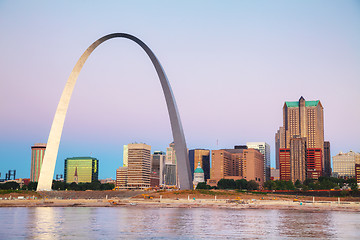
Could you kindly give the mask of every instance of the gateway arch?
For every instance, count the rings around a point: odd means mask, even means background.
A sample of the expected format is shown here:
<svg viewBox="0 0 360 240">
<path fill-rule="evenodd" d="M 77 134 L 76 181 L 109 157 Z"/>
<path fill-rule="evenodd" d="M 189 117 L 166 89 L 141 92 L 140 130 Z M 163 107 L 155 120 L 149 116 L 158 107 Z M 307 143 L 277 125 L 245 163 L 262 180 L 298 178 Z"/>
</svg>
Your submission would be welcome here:
<svg viewBox="0 0 360 240">
<path fill-rule="evenodd" d="M 159 78 L 164 94 L 168 110 L 175 147 L 177 162 L 180 187 L 182 189 L 192 189 L 192 179 L 186 144 L 181 122 L 174 96 L 170 84 L 162 67 L 155 55 L 146 44 L 136 37 L 125 33 L 114 33 L 105 36 L 99 39 L 86 49 L 76 64 L 71 73 L 66 84 L 62 94 L 53 120 L 41 169 L 37 189 L 37 191 L 49 191 L 51 190 L 57 156 L 64 123 L 71 96 L 76 82 L 80 72 L 87 59 L 94 50 L 97 47 L 104 42 L 113 38 L 125 38 L 133 41 L 139 45 L 147 54 L 152 62 L 155 68 Z"/>
</svg>

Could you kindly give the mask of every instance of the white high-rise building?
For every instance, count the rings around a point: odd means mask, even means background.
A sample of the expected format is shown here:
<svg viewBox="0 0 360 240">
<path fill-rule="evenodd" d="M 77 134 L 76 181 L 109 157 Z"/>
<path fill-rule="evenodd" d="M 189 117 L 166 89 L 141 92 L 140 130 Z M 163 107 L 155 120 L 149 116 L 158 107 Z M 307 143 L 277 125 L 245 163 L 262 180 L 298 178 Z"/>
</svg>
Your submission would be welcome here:
<svg viewBox="0 0 360 240">
<path fill-rule="evenodd" d="M 124 145 L 123 148 L 123 167 L 127 167 L 128 165 L 128 145 Z"/>
<path fill-rule="evenodd" d="M 249 149 L 256 149 L 260 151 L 264 156 L 264 181 L 266 181 L 270 180 L 270 145 L 265 142 L 247 142 L 247 144 L 246 144 Z"/>
<path fill-rule="evenodd" d="M 167 147 L 166 154 L 166 164 L 175 164 L 176 166 L 176 158 L 174 146 L 174 142 L 173 142 L 169 144 L 169 147 Z"/>
<path fill-rule="evenodd" d="M 350 150 L 350 152 L 346 153 L 341 152 L 335 156 L 332 157 L 333 161 L 333 175 L 337 177 L 355 177 L 355 164 L 360 164 L 360 153 L 357 153 Z"/>
</svg>

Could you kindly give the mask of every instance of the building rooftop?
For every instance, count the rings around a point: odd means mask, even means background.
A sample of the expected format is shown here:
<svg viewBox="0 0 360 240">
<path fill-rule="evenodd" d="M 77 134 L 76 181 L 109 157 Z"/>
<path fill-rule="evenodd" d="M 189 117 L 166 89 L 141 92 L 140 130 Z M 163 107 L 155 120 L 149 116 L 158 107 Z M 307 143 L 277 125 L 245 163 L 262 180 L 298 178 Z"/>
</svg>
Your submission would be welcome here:
<svg viewBox="0 0 360 240">
<path fill-rule="evenodd" d="M 200 162 L 198 162 L 198 166 L 197 167 L 194 171 L 194 173 L 204 173 L 203 169 L 200 167 Z"/>
<path fill-rule="evenodd" d="M 65 159 L 78 160 L 86 160 L 90 159 L 97 160 L 96 158 L 90 157 L 73 157 L 71 158 L 67 158 Z"/>
<path fill-rule="evenodd" d="M 313 101 L 305 101 L 305 106 L 308 107 L 314 107 L 318 105 L 319 101 L 320 100 L 317 100 Z M 285 103 L 287 107 L 299 107 L 299 101 L 295 101 L 291 102 L 290 101 L 286 101 Z"/>
</svg>

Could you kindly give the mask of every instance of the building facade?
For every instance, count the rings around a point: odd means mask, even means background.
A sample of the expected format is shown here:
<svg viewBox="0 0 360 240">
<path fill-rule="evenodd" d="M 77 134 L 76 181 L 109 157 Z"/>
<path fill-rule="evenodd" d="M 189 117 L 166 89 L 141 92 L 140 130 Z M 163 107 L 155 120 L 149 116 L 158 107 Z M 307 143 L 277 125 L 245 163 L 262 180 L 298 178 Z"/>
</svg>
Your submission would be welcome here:
<svg viewBox="0 0 360 240">
<path fill-rule="evenodd" d="M 127 167 L 128 165 L 128 145 L 124 145 L 123 148 L 123 167 Z"/>
<path fill-rule="evenodd" d="M 165 166 L 166 156 L 164 152 L 160 151 L 155 151 L 153 155 L 152 153 L 151 168 L 152 178 L 158 178 L 159 180 L 159 184 L 157 185 L 162 185 L 164 184 L 164 180 Z"/>
<path fill-rule="evenodd" d="M 341 152 L 332 158 L 333 160 L 333 174 L 337 176 L 337 177 L 346 178 L 351 178 L 355 177 L 355 164 L 360 164 L 360 153 L 352 152 L 354 151 L 350 151 L 347 153 L 343 153 Z"/>
<path fill-rule="evenodd" d="M 357 183 L 358 186 L 360 186 L 360 164 L 355 164 L 355 176 Z"/>
<path fill-rule="evenodd" d="M 298 159 L 300 153 L 291 151 L 292 148 L 291 143 L 294 138 L 304 138 L 306 143 L 306 148 L 313 149 L 321 149 L 321 165 L 320 176 L 325 175 L 325 157 L 324 146 L 327 146 L 324 142 L 324 129 L 323 106 L 319 100 L 313 101 L 306 101 L 302 96 L 299 100 L 294 102 L 286 101 L 283 107 L 283 126 L 279 128 L 279 129 L 275 135 L 275 143 L 277 152 L 276 155 L 279 160 L 279 166 L 280 164 L 280 149 L 290 149 L 290 155 L 298 155 L 290 158 L 291 161 L 295 160 L 299 161 L 291 163 L 291 166 L 304 166 L 303 159 Z M 307 168 L 301 170 L 301 175 L 298 169 L 291 170 L 293 173 L 290 178 L 297 176 L 302 179 L 304 171 L 307 178 Z M 318 176 L 318 168 L 316 168 L 314 174 L 310 174 L 311 177 Z M 305 154 L 305 162 L 307 166 L 307 157 Z M 290 179 L 294 182 L 299 179 Z M 309 160 L 314 161 L 311 157 Z M 314 162 L 310 162 L 311 166 Z"/>
<path fill-rule="evenodd" d="M 64 170 L 64 179 L 66 183 L 70 183 L 74 182 L 79 183 L 90 183 L 98 180 L 98 175 L 99 163 L 98 159 L 90 157 L 72 157 L 74 158 L 69 158 L 65 159 Z"/>
<path fill-rule="evenodd" d="M 165 170 L 164 177 L 165 185 L 170 186 L 175 186 L 177 185 L 176 172 L 176 165 L 174 164 L 165 164 Z"/>
<path fill-rule="evenodd" d="M 128 176 L 127 175 L 128 171 L 128 167 L 119 167 L 116 171 L 116 187 L 120 189 L 127 189 L 127 180 Z"/>
<path fill-rule="evenodd" d="M 198 161 L 197 167 L 194 171 L 194 177 L 193 182 L 194 188 L 195 190 L 199 182 L 205 182 L 204 172 L 202 168 L 201 167 L 200 161 L 199 163 Z"/>
<path fill-rule="evenodd" d="M 305 181 L 307 177 L 307 163 L 306 152 L 307 146 L 306 148 L 307 141 L 306 143 L 306 138 L 302 137 L 295 137 L 291 139 L 290 144 L 290 178 L 293 183 L 294 183 L 298 180 L 301 182 Z"/>
<path fill-rule="evenodd" d="M 128 160 L 127 183 L 127 187 L 130 189 L 137 189 L 150 188 L 151 159 L 151 146 L 141 143 L 137 143 L 133 144 L 128 144 Z"/>
<path fill-rule="evenodd" d="M 282 128 L 281 126 L 275 135 L 275 155 L 276 169 L 278 169 L 280 168 L 279 153 L 280 148 L 286 148 L 284 138 L 285 140 L 285 134 L 283 126 Z M 283 141 L 280 140 L 283 139 Z"/>
<path fill-rule="evenodd" d="M 194 172 L 198 167 L 199 164 L 200 166 L 204 173 L 205 181 L 210 178 L 210 150 L 204 149 L 192 149 L 194 150 L 189 150 L 189 156 L 190 166 L 192 173 L 193 177 L 196 177 L 194 176 Z"/>
<path fill-rule="evenodd" d="M 270 180 L 270 145 L 265 142 L 247 142 L 247 144 L 246 144 L 248 149 L 257 149 L 261 153 L 263 154 L 264 162 L 264 181 L 266 181 Z"/>
<path fill-rule="evenodd" d="M 31 147 L 32 154 L 31 157 L 31 166 L 30 181 L 33 182 L 38 182 L 39 177 L 42 163 L 44 156 L 46 148 L 46 144 L 42 143 L 37 143 L 32 146 Z"/>
<path fill-rule="evenodd" d="M 169 147 L 167 147 L 166 152 L 166 164 L 175 164 L 176 166 L 177 160 L 176 162 L 176 157 L 174 145 L 175 145 L 173 141 L 172 143 L 169 144 Z"/>
<path fill-rule="evenodd" d="M 325 141 L 324 144 L 324 176 L 330 177 L 331 175 L 332 170 L 331 167 L 331 156 L 330 147 L 330 143 L 329 141 Z"/>
<path fill-rule="evenodd" d="M 291 180 L 291 176 L 290 161 L 290 149 L 288 148 L 282 148 L 280 149 L 279 150 L 279 164 L 280 176 L 280 180 L 289 181 Z"/>
<path fill-rule="evenodd" d="M 212 164 L 210 172 L 210 179 L 208 179 L 207 183 L 212 186 L 216 186 L 218 181 L 221 179 L 230 179 L 239 180 L 237 179 L 255 180 L 259 185 L 263 185 L 264 181 L 264 163 L 263 156 L 258 150 L 254 149 L 224 149 L 220 150 L 211 150 L 212 159 L 211 157 Z"/>
<path fill-rule="evenodd" d="M 269 170 L 271 171 L 271 175 L 270 180 L 277 181 L 275 180 L 280 180 L 280 169 L 272 168 Z"/>
<path fill-rule="evenodd" d="M 322 177 L 322 168 L 323 170 L 322 163 L 322 155 L 321 148 L 307 148 L 307 178 L 312 179 L 318 179 L 321 175 Z"/>
</svg>

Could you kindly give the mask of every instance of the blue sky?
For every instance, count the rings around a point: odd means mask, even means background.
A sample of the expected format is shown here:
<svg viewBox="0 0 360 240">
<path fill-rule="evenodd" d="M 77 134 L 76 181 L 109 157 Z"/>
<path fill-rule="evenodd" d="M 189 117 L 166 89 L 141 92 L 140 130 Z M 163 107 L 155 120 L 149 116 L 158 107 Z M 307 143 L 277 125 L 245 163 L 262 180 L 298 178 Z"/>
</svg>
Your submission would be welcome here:
<svg viewBox="0 0 360 240">
<path fill-rule="evenodd" d="M 324 106 L 325 128 L 325 139 L 331 141 L 331 154 L 335 155 L 340 151 L 359 150 L 360 120 L 360 2 L 354 1 L 133 1 L 0 1 L 0 110 L 1 114 L 0 135 L 0 171 L 3 177 L 8 169 L 17 169 L 17 177 L 30 177 L 31 145 L 37 142 L 46 142 L 55 110 L 66 81 L 76 62 L 86 48 L 94 41 L 104 35 L 115 32 L 127 32 L 140 38 L 154 51 L 164 68 L 174 91 L 189 148 L 228 148 L 251 141 L 265 141 L 271 145 L 272 164 L 274 160 L 274 134 L 282 122 L 282 107 L 285 101 L 297 101 L 302 95 L 307 100 L 320 100 Z M 122 145 L 134 142 L 144 142 L 152 146 L 152 150 L 164 150 L 172 140 L 166 106 L 157 75 L 145 53 L 135 44 L 125 39 L 115 39 L 102 44 L 90 57 L 82 70 L 73 94 L 65 124 L 56 167 L 55 174 L 63 172 L 63 161 L 66 157 L 91 156 L 100 159 L 100 178 L 115 177 L 115 169 L 122 165 Z"/>
</svg>

